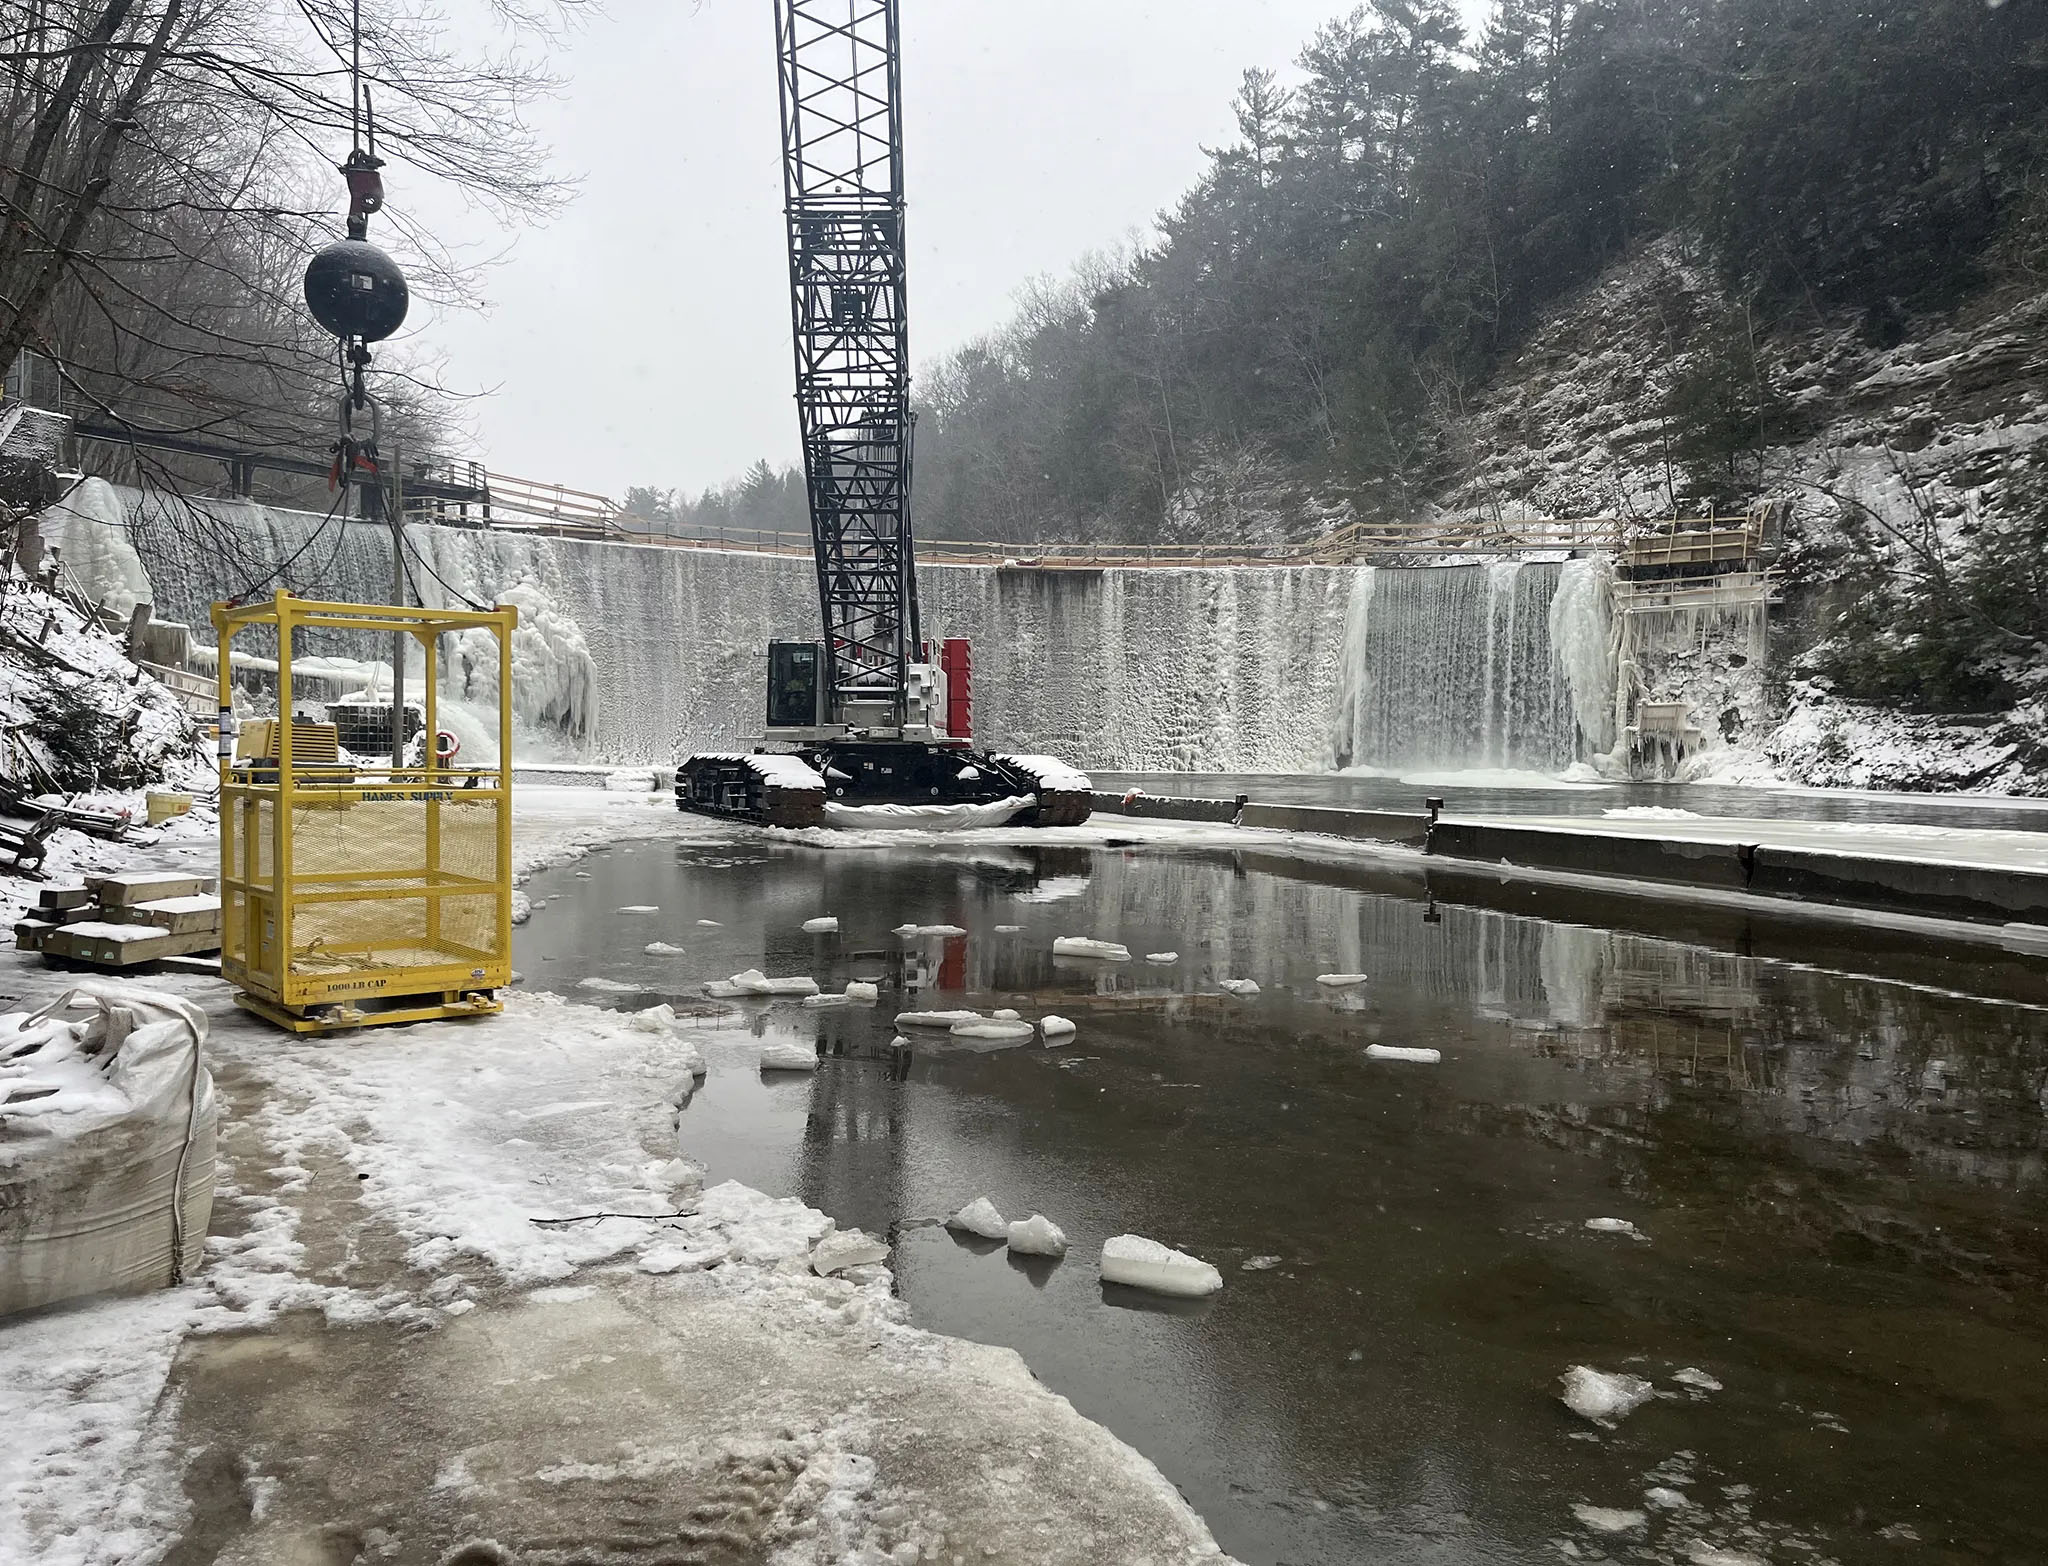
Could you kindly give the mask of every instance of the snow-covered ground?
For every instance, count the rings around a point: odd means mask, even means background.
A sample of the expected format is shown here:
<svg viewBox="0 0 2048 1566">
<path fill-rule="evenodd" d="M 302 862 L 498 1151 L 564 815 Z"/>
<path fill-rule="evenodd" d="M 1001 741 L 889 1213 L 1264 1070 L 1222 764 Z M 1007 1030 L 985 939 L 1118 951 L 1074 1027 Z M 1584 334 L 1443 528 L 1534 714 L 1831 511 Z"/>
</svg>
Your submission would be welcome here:
<svg viewBox="0 0 2048 1566">
<path fill-rule="evenodd" d="M 1220 1560 L 1207 1529 L 1149 1463 L 1038 1384 L 1015 1354 L 909 1328 L 881 1266 L 816 1277 L 807 1254 L 833 1221 L 791 1199 L 771 1199 L 695 1167 L 676 1144 L 674 1111 L 700 1047 L 714 1069 L 754 1070 L 753 1044 L 517 991 L 502 1018 L 319 1038 L 285 1037 L 232 1009 L 218 981 L 179 975 L 153 981 L 206 1006 L 210 1060 L 224 1094 L 221 1182 L 205 1271 L 188 1286 L 140 1298 L 79 1304 L 0 1324 L 0 1376 L 10 1416 L 0 1438 L 0 1562 L 60 1566 L 158 1561 L 188 1529 L 217 1541 L 222 1561 L 299 1559 L 313 1539 L 373 1535 L 405 1558 L 435 1559 L 489 1537 L 508 1549 L 579 1546 L 607 1550 L 635 1529 L 716 1535 L 734 1550 L 779 1562 Z M 717 835 L 655 797 L 600 790 L 522 790 L 516 833 L 522 874 L 617 837 Z M 66 981 L 9 952 L 9 985 L 31 1004 Z M 225 1501 L 192 1476 L 217 1469 L 237 1476 Z"/>
</svg>

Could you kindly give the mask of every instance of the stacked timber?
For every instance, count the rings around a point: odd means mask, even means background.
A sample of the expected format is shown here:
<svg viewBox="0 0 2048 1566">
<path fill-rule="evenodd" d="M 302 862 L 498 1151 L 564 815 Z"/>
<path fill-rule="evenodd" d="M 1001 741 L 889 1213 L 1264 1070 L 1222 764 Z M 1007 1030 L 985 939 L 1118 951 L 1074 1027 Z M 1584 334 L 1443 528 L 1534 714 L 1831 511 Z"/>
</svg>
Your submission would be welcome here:
<svg viewBox="0 0 2048 1566">
<path fill-rule="evenodd" d="M 168 957 L 219 950 L 221 942 L 221 906 L 214 879 L 195 875 L 148 873 L 127 873 L 88 877 L 82 886 L 47 888 L 40 893 L 39 905 L 14 926 L 18 949 L 40 951 L 45 958 L 110 968 L 123 968 Z"/>
</svg>

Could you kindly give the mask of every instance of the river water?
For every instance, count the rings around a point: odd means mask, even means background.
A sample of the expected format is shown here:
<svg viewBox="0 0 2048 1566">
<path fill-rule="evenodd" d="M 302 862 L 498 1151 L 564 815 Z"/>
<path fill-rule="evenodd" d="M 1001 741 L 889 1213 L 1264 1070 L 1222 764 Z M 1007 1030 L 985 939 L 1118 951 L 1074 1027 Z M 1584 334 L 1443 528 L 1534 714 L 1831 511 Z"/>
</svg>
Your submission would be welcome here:
<svg viewBox="0 0 2048 1566">
<path fill-rule="evenodd" d="M 708 1167 L 892 1238 L 899 1291 L 922 1326 L 1017 1348 L 1043 1380 L 1153 1459 L 1238 1557 L 1252 1563 L 1642 1561 L 2037 1561 L 2048 1558 L 2048 1122 L 2048 982 L 2012 957 L 1826 934 L 1756 916 L 1556 895 L 1437 873 L 1296 866 L 1280 856 L 1057 848 L 817 849 L 739 832 L 721 843 L 619 845 L 535 878 L 517 957 L 529 983 L 625 1008 L 669 1000 L 701 1009 L 712 1073 L 680 1118 L 681 1147 Z M 961 1005 L 1067 1015 L 1080 1031 L 1066 1047 L 960 1048 L 945 1034 L 890 1052 L 897 1011 Z M 1128 1230 L 1190 1250 L 1224 1270 L 1220 1296 L 1180 1306 L 1099 1283 L 1101 1241 Z M 755 965 L 775 973 L 881 980 L 880 1006 L 832 1011 L 702 1001 L 700 982 Z M 930 1222 L 984 1193 L 1009 1217 L 1045 1212 L 1074 1244 L 1060 1265 L 1022 1264 Z M 1557 1378 L 1576 1364 L 1647 1377 L 1658 1395 L 1609 1431 L 1566 1410 Z M 1118 939 L 1142 957 L 1125 965 L 1053 958 L 1053 937 Z M 756 1071 L 767 1038 L 817 1044 L 816 1075 Z M 1371 1042 L 1440 1048 L 1438 1066 L 1368 1059 Z M 902 941 L 889 933 L 904 922 L 958 925 L 966 936 Z M 1255 1000 L 1218 994 L 1221 977 L 1257 979 Z M 1587 1230 L 1591 1218 L 1628 1219 L 1641 1237 Z M 1362 988 L 1320 987 L 1323 972 L 1366 972 Z M 820 913 L 840 918 L 836 936 L 801 932 Z"/>
</svg>

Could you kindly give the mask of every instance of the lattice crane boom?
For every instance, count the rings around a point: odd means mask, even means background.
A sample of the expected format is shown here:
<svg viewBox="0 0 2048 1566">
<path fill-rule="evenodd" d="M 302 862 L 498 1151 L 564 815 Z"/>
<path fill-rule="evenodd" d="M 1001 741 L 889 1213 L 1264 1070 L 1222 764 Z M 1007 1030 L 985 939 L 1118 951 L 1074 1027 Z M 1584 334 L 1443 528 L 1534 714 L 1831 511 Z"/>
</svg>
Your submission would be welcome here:
<svg viewBox="0 0 2048 1566">
<path fill-rule="evenodd" d="M 840 721 L 849 703 L 887 703 L 894 725 L 905 723 L 909 664 L 918 659 L 920 641 L 911 518 L 912 436 L 904 236 L 904 197 L 897 0 L 776 0 L 786 222 L 798 406 L 826 654 L 827 721 Z"/>
</svg>

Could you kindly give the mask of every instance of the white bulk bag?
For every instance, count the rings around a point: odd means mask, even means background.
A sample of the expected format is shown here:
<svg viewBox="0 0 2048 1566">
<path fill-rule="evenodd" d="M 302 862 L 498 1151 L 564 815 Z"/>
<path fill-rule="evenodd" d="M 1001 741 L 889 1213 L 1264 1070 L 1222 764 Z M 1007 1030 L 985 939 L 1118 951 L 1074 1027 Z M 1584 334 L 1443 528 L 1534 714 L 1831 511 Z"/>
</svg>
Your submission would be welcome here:
<svg viewBox="0 0 2048 1566">
<path fill-rule="evenodd" d="M 203 1065 L 204 1013 L 178 997 L 114 981 L 86 981 L 40 1012 L 0 1014 L 0 1316 L 87 1294 L 143 1291 L 181 1281 L 200 1266 L 215 1186 L 216 1110 L 211 1077 Z M 83 1021 L 66 1020 L 64 1012 L 88 1011 Z"/>
</svg>

